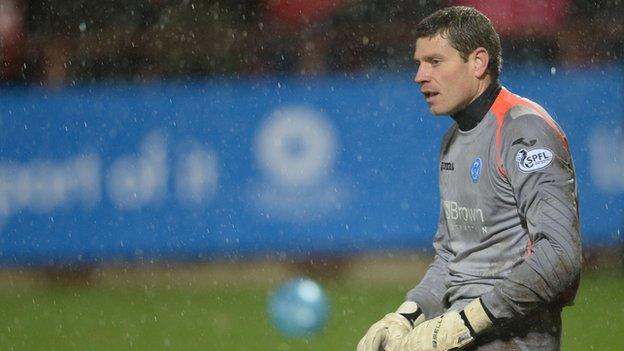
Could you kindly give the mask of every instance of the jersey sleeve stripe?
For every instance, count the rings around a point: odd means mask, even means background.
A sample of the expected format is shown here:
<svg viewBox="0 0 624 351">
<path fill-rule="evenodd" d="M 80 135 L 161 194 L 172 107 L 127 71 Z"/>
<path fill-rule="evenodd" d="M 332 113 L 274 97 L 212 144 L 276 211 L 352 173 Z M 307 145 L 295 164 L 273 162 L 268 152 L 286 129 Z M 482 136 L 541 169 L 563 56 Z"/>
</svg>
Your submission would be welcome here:
<svg viewBox="0 0 624 351">
<path fill-rule="evenodd" d="M 568 142 L 566 137 L 550 116 L 541 106 L 530 100 L 513 94 L 503 87 L 490 110 L 495 117 L 497 122 L 496 139 L 496 156 L 497 168 L 500 175 L 507 178 L 507 173 L 501 160 L 500 143 L 501 145 L 501 131 L 504 120 L 507 115 L 507 113 L 512 107 L 520 105 L 531 109 L 546 122 L 549 127 L 553 130 L 565 149 L 568 149 Z"/>
</svg>

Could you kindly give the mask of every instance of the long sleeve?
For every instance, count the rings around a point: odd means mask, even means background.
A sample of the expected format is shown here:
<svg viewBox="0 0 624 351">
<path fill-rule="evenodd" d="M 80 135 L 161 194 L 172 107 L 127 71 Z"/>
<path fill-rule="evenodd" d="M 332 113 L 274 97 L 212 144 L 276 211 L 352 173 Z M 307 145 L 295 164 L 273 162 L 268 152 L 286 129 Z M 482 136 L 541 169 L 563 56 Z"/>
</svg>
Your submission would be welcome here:
<svg viewBox="0 0 624 351">
<path fill-rule="evenodd" d="M 512 269 L 509 275 L 496 284 L 492 290 L 481 297 L 484 304 L 494 317 L 503 321 L 516 317 L 524 316 L 540 306 L 554 304 L 566 305 L 572 303 L 579 282 L 581 263 L 581 246 L 575 172 L 565 136 L 551 119 L 531 114 L 524 114 L 508 119 L 501 135 L 501 159 L 507 174 L 507 179 L 516 199 L 519 216 L 529 233 L 531 242 L 530 250 L 525 259 Z"/>
<path fill-rule="evenodd" d="M 447 289 L 446 282 L 449 273 L 448 266 L 448 262 L 452 255 L 448 248 L 448 241 L 447 243 L 448 231 L 446 225 L 446 221 L 441 211 L 438 227 L 433 244 L 435 251 L 435 256 L 433 262 L 418 285 L 407 293 L 407 300 L 415 301 L 421 308 L 428 320 L 445 312 L 443 301 Z"/>
</svg>

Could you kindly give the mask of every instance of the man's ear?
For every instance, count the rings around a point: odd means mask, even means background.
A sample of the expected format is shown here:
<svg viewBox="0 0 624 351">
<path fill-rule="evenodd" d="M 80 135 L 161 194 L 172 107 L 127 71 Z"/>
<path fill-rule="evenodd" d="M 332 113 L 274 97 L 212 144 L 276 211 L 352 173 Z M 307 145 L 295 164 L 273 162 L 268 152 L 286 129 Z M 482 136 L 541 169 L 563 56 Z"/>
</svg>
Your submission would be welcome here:
<svg viewBox="0 0 624 351">
<path fill-rule="evenodd" d="M 483 78 L 486 73 L 489 62 L 489 54 L 485 48 L 479 47 L 473 52 L 474 58 L 474 71 L 475 77 L 479 78 Z"/>
</svg>

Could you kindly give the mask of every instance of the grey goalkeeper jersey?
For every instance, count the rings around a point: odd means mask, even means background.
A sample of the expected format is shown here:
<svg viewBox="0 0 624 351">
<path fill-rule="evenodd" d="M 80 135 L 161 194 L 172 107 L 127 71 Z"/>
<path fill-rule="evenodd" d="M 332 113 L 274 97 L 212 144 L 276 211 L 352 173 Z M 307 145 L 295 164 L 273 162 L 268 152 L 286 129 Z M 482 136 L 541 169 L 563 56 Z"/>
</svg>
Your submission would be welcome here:
<svg viewBox="0 0 624 351">
<path fill-rule="evenodd" d="M 428 319 L 451 309 L 458 310 L 478 296 L 494 318 L 497 327 L 491 335 L 479 339 L 476 349 L 483 350 L 512 349 L 525 350 L 556 350 L 560 348 L 561 308 L 573 302 L 580 276 L 581 248 L 575 172 L 566 137 L 548 113 L 537 104 L 517 96 L 503 88 L 478 126 L 464 132 L 454 123 L 444 137 L 440 153 L 439 187 L 441 201 L 439 225 L 434 239 L 435 259 L 420 283 L 408 293 L 408 299 L 418 302 Z"/>
</svg>

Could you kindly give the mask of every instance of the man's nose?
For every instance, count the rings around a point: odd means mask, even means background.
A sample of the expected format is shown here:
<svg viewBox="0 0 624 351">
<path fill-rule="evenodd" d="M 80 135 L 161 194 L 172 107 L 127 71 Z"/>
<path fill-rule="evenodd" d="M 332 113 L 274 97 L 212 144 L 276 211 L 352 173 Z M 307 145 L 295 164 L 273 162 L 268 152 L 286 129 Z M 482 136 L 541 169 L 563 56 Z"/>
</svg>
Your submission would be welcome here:
<svg viewBox="0 0 624 351">
<path fill-rule="evenodd" d="M 416 74 L 414 78 L 414 81 L 419 84 L 421 84 L 429 80 L 429 74 L 426 69 L 427 68 L 424 68 L 422 64 L 418 67 Z"/>
</svg>

